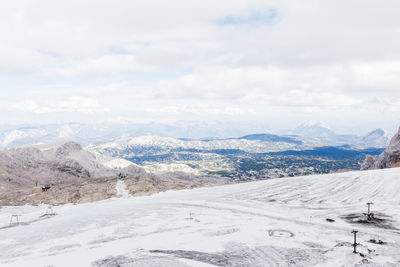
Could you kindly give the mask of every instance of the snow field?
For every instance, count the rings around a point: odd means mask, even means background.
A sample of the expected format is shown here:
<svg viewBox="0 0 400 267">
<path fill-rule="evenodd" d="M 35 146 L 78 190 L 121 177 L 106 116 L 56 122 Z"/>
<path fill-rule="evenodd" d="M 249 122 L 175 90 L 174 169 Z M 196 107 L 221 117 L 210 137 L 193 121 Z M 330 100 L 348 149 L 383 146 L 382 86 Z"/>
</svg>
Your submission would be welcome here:
<svg viewBox="0 0 400 267">
<path fill-rule="evenodd" d="M 381 170 L 277 179 L 215 187 L 166 192 L 150 196 L 134 198 L 119 198 L 92 203 L 59 206 L 54 208 L 56 215 L 39 218 L 46 210 L 46 205 L 39 206 L 3 207 L 0 211 L 0 264 L 6 266 L 214 266 L 354 266 L 366 260 L 373 266 L 400 266 L 400 169 Z M 343 217 L 350 214 L 366 212 L 366 204 L 369 200 L 373 202 L 372 211 L 386 216 L 391 227 L 385 228 L 364 224 L 351 224 Z M 352 253 L 353 229 L 359 230 L 358 241 L 361 245 L 357 249 L 367 257 Z M 11 214 L 22 214 L 23 225 L 8 227 Z M 126 197 L 122 181 L 116 186 L 121 195 Z M 383 240 L 388 244 L 382 245 L 369 243 L 370 239 Z M 326 222 L 327 217 L 336 221 Z"/>
</svg>

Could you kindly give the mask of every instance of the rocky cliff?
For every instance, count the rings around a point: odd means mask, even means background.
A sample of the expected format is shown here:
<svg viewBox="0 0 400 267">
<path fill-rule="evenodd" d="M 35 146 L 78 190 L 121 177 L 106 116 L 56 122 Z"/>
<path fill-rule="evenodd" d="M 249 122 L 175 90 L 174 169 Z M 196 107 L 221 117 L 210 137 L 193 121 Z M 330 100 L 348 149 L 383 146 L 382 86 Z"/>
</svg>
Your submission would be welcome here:
<svg viewBox="0 0 400 267">
<path fill-rule="evenodd" d="M 367 156 L 361 167 L 362 170 L 375 169 L 379 169 L 396 167 L 400 167 L 400 127 L 398 133 L 394 135 L 385 151 L 377 158 L 375 158 L 371 156 Z"/>
</svg>

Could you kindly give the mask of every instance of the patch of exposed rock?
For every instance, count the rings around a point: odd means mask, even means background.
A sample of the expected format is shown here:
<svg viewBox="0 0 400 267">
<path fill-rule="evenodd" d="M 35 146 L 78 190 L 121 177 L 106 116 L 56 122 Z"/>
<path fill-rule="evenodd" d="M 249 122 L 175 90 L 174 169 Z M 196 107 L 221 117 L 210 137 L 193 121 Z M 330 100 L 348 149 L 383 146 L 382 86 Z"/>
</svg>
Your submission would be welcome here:
<svg viewBox="0 0 400 267">
<path fill-rule="evenodd" d="M 40 188 L 27 188 L 4 191 L 0 191 L 0 206 L 9 206 L 29 204 L 38 205 L 42 203 L 49 204 L 60 204 L 90 202 L 97 201 L 114 197 L 118 197 L 117 192 L 117 184 L 118 178 L 116 177 L 95 178 L 75 181 L 62 181 L 52 185 L 49 190 L 44 191 Z M 205 186 L 212 186 L 226 184 L 230 181 L 224 178 L 203 176 L 189 177 L 185 175 L 181 175 L 171 180 L 170 178 L 174 174 L 168 174 L 168 178 L 162 175 L 144 174 L 137 176 L 128 176 L 123 178 L 126 188 L 131 196 L 142 196 L 172 190 L 188 189 Z"/>
<path fill-rule="evenodd" d="M 106 167 L 99 162 L 94 155 L 86 151 L 77 143 L 71 142 L 51 147 L 27 147 L 0 151 L 0 206 L 32 204 L 37 205 L 42 203 L 55 204 L 75 203 L 96 201 L 113 197 L 117 197 L 117 177 L 120 172 L 124 173 L 123 179 L 127 189 L 134 196 L 147 195 L 168 190 L 173 190 L 216 185 L 229 183 L 228 179 L 211 176 L 196 176 L 191 174 L 179 173 L 149 174 L 140 167 L 133 165 L 118 170 Z M 43 186 L 48 186 L 49 190 L 42 190 Z"/>
<path fill-rule="evenodd" d="M 361 170 L 378 169 L 397 167 L 400 167 L 400 129 L 399 127 L 399 132 L 392 138 L 388 146 L 383 153 L 376 158 L 368 155 L 365 160 L 361 166 Z"/>
</svg>

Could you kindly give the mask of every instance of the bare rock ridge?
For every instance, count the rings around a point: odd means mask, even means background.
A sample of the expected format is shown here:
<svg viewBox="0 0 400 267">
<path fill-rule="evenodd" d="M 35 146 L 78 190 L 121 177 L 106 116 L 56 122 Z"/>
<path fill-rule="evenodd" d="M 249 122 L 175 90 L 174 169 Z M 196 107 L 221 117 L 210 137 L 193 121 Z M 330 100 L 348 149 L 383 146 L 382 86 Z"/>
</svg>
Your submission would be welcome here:
<svg viewBox="0 0 400 267">
<path fill-rule="evenodd" d="M 391 140 L 388 146 L 383 153 L 376 158 L 368 155 L 363 163 L 361 167 L 362 170 L 377 169 L 389 168 L 396 167 L 400 167 L 400 127 L 398 133 L 394 135 L 394 136 Z"/>
<path fill-rule="evenodd" d="M 219 177 L 197 176 L 178 173 L 150 174 L 143 169 L 133 164 L 124 168 L 116 169 L 106 167 L 92 154 L 82 148 L 78 143 L 68 142 L 59 145 L 28 147 L 9 149 L 0 151 L 0 206 L 10 205 L 37 204 L 45 203 L 52 204 L 58 204 L 97 201 L 117 196 L 117 178 L 120 171 L 124 174 L 123 179 L 127 189 L 131 195 L 146 195 L 171 189 L 178 189 L 227 183 L 228 181 Z M 50 187 L 46 191 L 43 187 Z"/>
</svg>

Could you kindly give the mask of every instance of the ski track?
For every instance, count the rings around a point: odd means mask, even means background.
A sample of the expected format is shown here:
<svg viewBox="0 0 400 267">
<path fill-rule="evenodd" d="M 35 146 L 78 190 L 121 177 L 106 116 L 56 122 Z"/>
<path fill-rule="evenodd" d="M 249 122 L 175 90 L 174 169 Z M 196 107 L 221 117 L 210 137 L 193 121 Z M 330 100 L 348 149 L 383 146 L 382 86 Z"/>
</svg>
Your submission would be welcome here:
<svg viewBox="0 0 400 267">
<path fill-rule="evenodd" d="M 118 181 L 116 189 L 120 198 L 91 203 L 55 207 L 55 215 L 45 220 L 38 219 L 45 211 L 46 206 L 3 207 L 0 211 L 0 265 L 6 266 L 200 266 L 355 266 L 364 259 L 351 251 L 352 229 L 358 229 L 359 251 L 365 254 L 371 266 L 400 266 L 400 230 L 379 228 L 374 226 L 348 223 L 339 217 L 344 215 L 366 212 L 366 202 L 373 201 L 372 210 L 390 216 L 396 229 L 400 229 L 400 169 L 381 170 L 277 179 L 216 187 L 167 192 L 145 197 L 129 198 L 122 181 Z M 7 228 L 11 214 L 21 214 L 22 225 Z M 386 245 L 371 244 L 367 241 L 373 239 L 386 241 Z M 336 222 L 326 222 L 327 218 L 333 218 Z M 375 253 L 369 254 L 366 249 L 373 249 Z"/>
<path fill-rule="evenodd" d="M 129 198 L 130 196 L 130 194 L 126 187 L 125 182 L 122 180 L 118 180 L 116 186 L 117 196 L 124 198 Z"/>
</svg>

